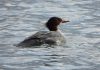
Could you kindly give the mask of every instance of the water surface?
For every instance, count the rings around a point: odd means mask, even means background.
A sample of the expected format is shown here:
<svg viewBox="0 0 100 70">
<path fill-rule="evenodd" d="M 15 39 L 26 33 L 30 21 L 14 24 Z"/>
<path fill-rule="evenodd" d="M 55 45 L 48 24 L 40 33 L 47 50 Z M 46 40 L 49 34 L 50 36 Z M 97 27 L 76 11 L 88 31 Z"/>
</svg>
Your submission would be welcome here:
<svg viewBox="0 0 100 70">
<path fill-rule="evenodd" d="M 4 0 L 0 0 L 0 70 L 100 70 L 100 1 L 98 0 L 73 0 L 52 0 L 54 1 L 48 0 Z M 65 19 L 69 19 L 70 21 L 71 22 L 67 24 L 63 24 L 59 27 L 65 35 L 67 40 L 66 45 L 62 46 L 54 46 L 54 48 L 50 47 L 46 48 L 42 46 L 38 48 L 20 48 L 13 46 L 13 45 L 18 43 L 23 40 L 27 37 L 33 34 L 37 31 L 42 30 L 46 30 L 44 26 L 44 24 L 51 16 L 58 16 Z"/>
</svg>

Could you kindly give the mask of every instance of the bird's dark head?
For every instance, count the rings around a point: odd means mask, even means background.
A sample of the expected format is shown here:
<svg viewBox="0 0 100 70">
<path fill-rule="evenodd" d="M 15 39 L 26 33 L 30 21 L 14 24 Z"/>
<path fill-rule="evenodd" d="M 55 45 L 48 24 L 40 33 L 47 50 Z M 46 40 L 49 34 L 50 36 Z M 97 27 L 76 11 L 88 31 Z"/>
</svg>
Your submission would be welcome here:
<svg viewBox="0 0 100 70">
<path fill-rule="evenodd" d="M 60 19 L 62 18 L 57 17 L 52 17 L 47 21 L 46 26 L 50 31 L 57 31 L 58 29 L 57 28 L 60 23 L 65 23 L 70 21 L 67 21 Z"/>
</svg>

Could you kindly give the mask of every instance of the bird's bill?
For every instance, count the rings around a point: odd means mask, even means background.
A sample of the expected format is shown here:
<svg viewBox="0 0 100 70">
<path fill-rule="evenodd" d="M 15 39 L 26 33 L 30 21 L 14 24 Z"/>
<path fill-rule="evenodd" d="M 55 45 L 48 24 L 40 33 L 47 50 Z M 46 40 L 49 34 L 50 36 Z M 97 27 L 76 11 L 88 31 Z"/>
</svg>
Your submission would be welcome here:
<svg viewBox="0 0 100 70">
<path fill-rule="evenodd" d="M 71 22 L 69 20 L 65 21 L 66 20 L 62 20 L 62 23 Z"/>
</svg>

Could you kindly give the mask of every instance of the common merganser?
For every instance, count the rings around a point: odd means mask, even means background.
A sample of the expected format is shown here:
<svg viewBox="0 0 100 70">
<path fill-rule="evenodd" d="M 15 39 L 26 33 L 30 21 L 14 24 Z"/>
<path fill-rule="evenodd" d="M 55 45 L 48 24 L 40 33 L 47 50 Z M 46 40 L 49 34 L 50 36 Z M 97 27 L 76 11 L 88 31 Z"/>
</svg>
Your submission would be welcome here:
<svg viewBox="0 0 100 70">
<path fill-rule="evenodd" d="M 60 31 L 59 29 L 58 31 L 58 25 L 61 23 L 65 23 L 70 21 L 67 21 L 60 19 L 62 18 L 57 17 L 51 17 L 47 22 L 45 25 L 49 30 L 50 31 L 40 31 L 29 37 L 17 45 L 17 46 L 26 47 L 35 46 L 39 46 L 44 44 L 51 45 L 60 45 L 65 43 L 66 41 L 63 35 Z"/>
</svg>

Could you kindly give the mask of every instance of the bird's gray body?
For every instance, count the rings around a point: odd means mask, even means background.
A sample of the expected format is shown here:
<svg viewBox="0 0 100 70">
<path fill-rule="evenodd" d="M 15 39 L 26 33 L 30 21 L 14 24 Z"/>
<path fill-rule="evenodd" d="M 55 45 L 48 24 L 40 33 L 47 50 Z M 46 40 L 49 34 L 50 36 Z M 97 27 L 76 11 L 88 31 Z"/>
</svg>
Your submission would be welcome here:
<svg viewBox="0 0 100 70">
<path fill-rule="evenodd" d="M 44 44 L 53 45 L 61 45 L 65 43 L 66 42 L 64 37 L 62 33 L 59 31 L 40 31 L 31 36 L 26 39 L 17 45 L 17 46 L 26 47 L 35 46 L 39 46 Z"/>
</svg>

